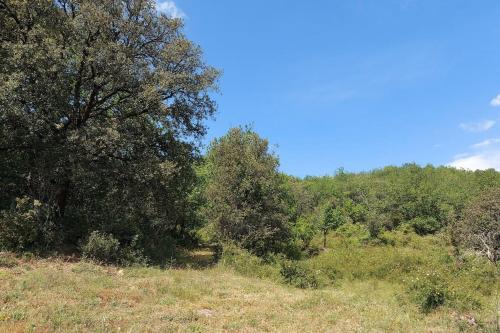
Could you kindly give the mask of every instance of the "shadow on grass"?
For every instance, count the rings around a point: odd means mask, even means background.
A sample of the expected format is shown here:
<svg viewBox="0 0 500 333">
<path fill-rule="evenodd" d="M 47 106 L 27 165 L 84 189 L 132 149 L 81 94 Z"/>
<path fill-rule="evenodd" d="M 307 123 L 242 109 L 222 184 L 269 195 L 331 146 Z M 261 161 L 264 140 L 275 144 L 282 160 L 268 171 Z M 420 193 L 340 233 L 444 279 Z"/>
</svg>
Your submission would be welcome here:
<svg viewBox="0 0 500 333">
<path fill-rule="evenodd" d="M 172 254 L 170 258 L 163 259 L 161 263 L 151 263 L 150 267 L 157 267 L 163 269 L 190 269 L 203 270 L 214 266 L 217 262 L 214 249 L 207 247 L 202 247 L 198 248 L 177 248 Z M 77 263 L 85 259 L 78 252 L 65 249 L 57 251 L 32 253 L 32 252 L 17 252 L 0 251 L 0 268 L 11 268 L 19 265 L 23 263 L 29 263 L 40 259 L 51 260 L 56 260 L 68 263 Z M 123 265 L 98 262 L 99 261 L 93 261 L 96 265 L 107 266 L 125 267 Z"/>
<path fill-rule="evenodd" d="M 162 267 L 163 268 L 195 269 L 200 270 L 209 268 L 214 266 L 217 262 L 215 252 L 212 248 L 206 247 L 205 248 L 185 249 L 178 249 L 175 257 L 167 261 Z"/>
</svg>

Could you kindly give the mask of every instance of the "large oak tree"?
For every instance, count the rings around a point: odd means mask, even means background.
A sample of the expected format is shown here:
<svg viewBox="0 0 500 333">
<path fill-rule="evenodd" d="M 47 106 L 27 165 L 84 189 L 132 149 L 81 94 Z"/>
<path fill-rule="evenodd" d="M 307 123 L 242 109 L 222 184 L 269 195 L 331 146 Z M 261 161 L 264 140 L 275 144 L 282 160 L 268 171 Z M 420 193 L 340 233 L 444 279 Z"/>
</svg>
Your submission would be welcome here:
<svg viewBox="0 0 500 333">
<path fill-rule="evenodd" d="M 0 209 L 16 211 L 16 199 L 31 200 L 48 209 L 53 226 L 66 242 L 72 242 L 96 229 L 112 233 L 124 241 L 138 235 L 147 240 L 147 244 L 161 243 L 166 235 L 178 237 L 185 232 L 192 214 L 188 194 L 193 183 L 192 163 L 196 156 L 198 140 L 205 132 L 203 120 L 215 113 L 215 104 L 209 93 L 216 88 L 218 71 L 203 62 L 200 48 L 187 40 L 182 31 L 182 21 L 157 13 L 154 0 L 0 0 L 0 187 Z"/>
</svg>

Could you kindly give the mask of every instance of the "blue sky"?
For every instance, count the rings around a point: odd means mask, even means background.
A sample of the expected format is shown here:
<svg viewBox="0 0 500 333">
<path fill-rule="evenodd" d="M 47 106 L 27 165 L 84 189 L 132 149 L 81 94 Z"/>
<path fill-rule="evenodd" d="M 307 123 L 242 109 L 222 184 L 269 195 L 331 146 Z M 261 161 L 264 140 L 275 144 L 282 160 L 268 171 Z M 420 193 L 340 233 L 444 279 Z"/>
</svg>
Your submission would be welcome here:
<svg viewBox="0 0 500 333">
<path fill-rule="evenodd" d="M 202 47 L 207 62 L 223 71 L 220 83 L 221 93 L 215 96 L 219 106 L 215 122 L 210 121 L 207 141 L 223 134 L 231 127 L 253 123 L 254 129 L 276 146 L 275 151 L 280 157 L 282 170 L 296 176 L 332 174 L 340 166 L 349 171 L 362 171 L 385 166 L 413 162 L 421 164 L 448 165 L 471 169 L 500 168 L 500 96 L 500 55 L 500 0 L 322 0 L 310 1 L 276 0 L 236 1 L 232 0 L 178 0 L 158 2 L 159 9 L 171 15 L 184 18 L 186 35 Z"/>
</svg>

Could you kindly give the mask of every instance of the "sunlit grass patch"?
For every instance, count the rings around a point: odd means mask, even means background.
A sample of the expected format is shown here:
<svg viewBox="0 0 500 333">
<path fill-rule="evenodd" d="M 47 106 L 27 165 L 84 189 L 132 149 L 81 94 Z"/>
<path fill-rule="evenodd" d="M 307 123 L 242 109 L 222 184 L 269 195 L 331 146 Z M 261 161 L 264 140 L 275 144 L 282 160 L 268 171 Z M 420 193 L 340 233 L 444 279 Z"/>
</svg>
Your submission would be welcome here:
<svg viewBox="0 0 500 333">
<path fill-rule="evenodd" d="M 445 304 L 426 314 L 408 295 L 406 277 L 417 273 L 404 266 L 426 268 L 438 263 L 444 267 L 439 255 L 432 255 L 436 249 L 427 247 L 427 252 L 409 260 L 415 248 L 401 246 L 374 246 L 367 244 L 358 244 L 349 251 L 333 247 L 317 256 L 299 263 L 326 272 L 325 266 L 336 268 L 338 272 L 332 283 L 327 283 L 317 289 L 301 289 L 285 284 L 279 275 L 279 264 L 257 262 L 247 254 L 233 252 L 231 261 L 197 269 L 182 268 L 128 267 L 101 266 L 90 262 L 64 262 L 60 260 L 32 260 L 13 267 L 0 269 L 0 331 L 54 331 L 65 332 L 88 331 L 105 332 L 112 331 L 245 332 L 320 332 L 324 331 L 397 332 L 448 332 L 461 330 L 467 332 L 486 332 L 494 326 L 494 298 L 485 292 L 478 291 L 482 307 L 475 309 Z M 444 275 L 443 279 L 450 279 L 449 289 L 455 289 L 457 281 L 463 281 L 463 290 L 469 290 L 479 283 L 498 283 L 490 279 L 493 271 L 470 257 L 462 265 L 468 273 L 453 271 L 451 275 Z M 352 251 L 362 258 L 355 262 L 341 261 L 351 257 Z M 340 244 L 338 239 L 333 235 L 330 244 Z M 367 269 L 369 274 L 354 273 Z M 249 266 L 245 268 L 246 259 L 250 259 Z M 384 259 L 396 262 L 389 265 Z M 267 276 L 261 272 L 275 272 Z M 476 324 L 468 324 L 471 317 Z M 367 268 L 370 264 L 381 267 Z M 449 278 L 455 274 L 457 280 Z M 395 279 L 398 274 L 404 275 Z"/>
</svg>

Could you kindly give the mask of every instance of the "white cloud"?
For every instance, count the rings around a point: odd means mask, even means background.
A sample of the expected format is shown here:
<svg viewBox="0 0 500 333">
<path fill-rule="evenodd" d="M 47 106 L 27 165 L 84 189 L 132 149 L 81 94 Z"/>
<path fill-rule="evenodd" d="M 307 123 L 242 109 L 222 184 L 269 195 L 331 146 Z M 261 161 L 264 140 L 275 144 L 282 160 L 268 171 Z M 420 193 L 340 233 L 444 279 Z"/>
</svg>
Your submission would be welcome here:
<svg viewBox="0 0 500 333">
<path fill-rule="evenodd" d="M 496 123 L 495 121 L 491 120 L 487 120 L 485 121 L 474 123 L 462 123 L 458 126 L 464 130 L 470 132 L 481 132 L 486 131 L 492 128 Z"/>
<path fill-rule="evenodd" d="M 500 151 L 491 151 L 489 152 L 484 152 L 480 154 L 473 155 L 466 157 L 456 159 L 447 165 L 458 169 L 475 170 L 484 170 L 493 168 L 500 172 Z"/>
<path fill-rule="evenodd" d="M 491 106 L 495 107 L 499 107 L 500 105 L 500 94 L 498 95 L 490 101 Z"/>
<path fill-rule="evenodd" d="M 157 8 L 158 12 L 160 12 L 170 17 L 175 18 L 183 18 L 186 16 L 184 12 L 178 7 L 177 6 L 174 1 L 168 0 L 159 0 L 157 3 Z"/>
<path fill-rule="evenodd" d="M 493 138 L 491 139 L 487 139 L 483 141 L 472 145 L 471 147 L 474 148 L 482 148 L 490 146 L 495 144 L 500 143 L 500 138 Z"/>
</svg>

